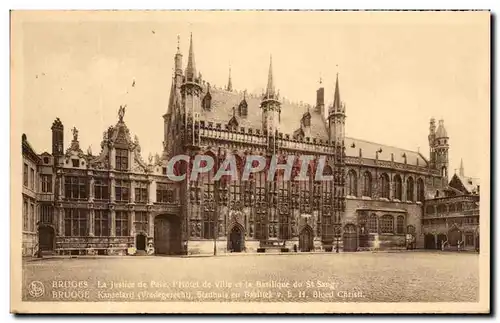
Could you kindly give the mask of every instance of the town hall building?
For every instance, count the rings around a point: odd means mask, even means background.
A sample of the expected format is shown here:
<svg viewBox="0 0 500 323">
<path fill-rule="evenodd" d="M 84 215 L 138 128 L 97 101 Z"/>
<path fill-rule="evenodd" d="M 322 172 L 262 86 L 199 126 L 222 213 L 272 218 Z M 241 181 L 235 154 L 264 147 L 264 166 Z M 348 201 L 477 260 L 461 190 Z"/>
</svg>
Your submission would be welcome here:
<svg viewBox="0 0 500 323">
<path fill-rule="evenodd" d="M 23 254 L 30 255 L 38 251 L 66 255 L 100 254 L 105 255 L 125 255 L 131 253 L 168 254 L 207 254 L 233 252 L 354 251 L 380 249 L 438 248 L 437 231 L 432 231 L 431 206 L 442 205 L 437 200 L 455 193 L 453 199 L 476 200 L 480 197 L 470 197 L 470 184 L 462 191 L 449 187 L 455 179 L 468 180 L 458 176 L 448 179 L 449 165 L 448 161 L 449 139 L 443 121 L 430 120 L 428 134 L 429 156 L 417 152 L 345 136 L 347 109 L 342 99 L 338 74 L 332 103 L 325 102 L 325 89 L 320 85 L 316 92 L 316 103 L 309 106 L 291 102 L 281 97 L 274 81 L 271 59 L 265 91 L 260 95 L 234 90 L 230 75 L 225 88 L 218 88 L 203 79 L 196 66 L 192 36 L 186 66 L 179 48 L 174 58 L 175 73 L 172 79 L 169 102 L 163 117 L 164 127 L 163 151 L 152 158 L 143 160 L 138 137 L 132 136 L 126 124 L 125 107 L 120 107 L 116 124 L 103 131 L 100 153 L 84 152 L 80 147 L 78 130 L 74 128 L 69 146 L 65 149 L 64 124 L 57 117 L 52 125 L 52 151 L 37 154 L 24 134 L 22 139 L 24 168 L 23 195 Z M 204 173 L 195 181 L 172 182 L 167 175 L 167 162 L 180 153 L 191 157 L 208 153 L 219 165 L 228 154 L 235 156 L 240 171 L 248 155 L 277 156 L 284 161 L 287 156 L 315 155 L 307 174 L 314 174 L 318 158 L 327 156 L 323 174 L 333 176 L 333 181 L 316 181 L 312 175 L 309 181 L 286 181 L 281 173 L 269 180 L 265 172 L 255 173 L 246 181 L 234 178 L 214 180 L 214 171 Z M 480 231 L 472 229 L 456 240 L 474 244 Z M 445 235 L 457 228 L 451 222 L 439 230 Z M 184 162 L 176 171 L 187 172 L 192 166 Z M 432 245 L 428 234 L 435 238 Z"/>
</svg>

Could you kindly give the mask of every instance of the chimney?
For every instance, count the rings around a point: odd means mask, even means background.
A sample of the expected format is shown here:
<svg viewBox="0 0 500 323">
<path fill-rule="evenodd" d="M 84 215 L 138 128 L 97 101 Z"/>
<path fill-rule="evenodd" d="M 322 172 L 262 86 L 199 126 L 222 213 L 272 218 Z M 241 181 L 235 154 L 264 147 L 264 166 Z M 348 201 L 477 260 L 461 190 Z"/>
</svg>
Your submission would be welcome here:
<svg viewBox="0 0 500 323">
<path fill-rule="evenodd" d="M 324 115 L 324 89 L 325 88 L 321 87 L 317 90 L 316 107 L 316 111 L 320 113 L 322 114 L 320 115 Z"/>
</svg>

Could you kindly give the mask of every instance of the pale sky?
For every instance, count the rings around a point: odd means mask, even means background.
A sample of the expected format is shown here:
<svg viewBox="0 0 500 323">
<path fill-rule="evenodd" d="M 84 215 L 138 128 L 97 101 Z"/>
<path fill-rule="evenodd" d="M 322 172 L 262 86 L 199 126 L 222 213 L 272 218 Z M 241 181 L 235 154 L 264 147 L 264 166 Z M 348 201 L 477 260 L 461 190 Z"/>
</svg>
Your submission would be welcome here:
<svg viewBox="0 0 500 323">
<path fill-rule="evenodd" d="M 490 31 L 488 13 L 442 13 L 396 12 L 392 13 L 312 12 L 150 12 L 88 13 L 30 14 L 22 26 L 22 38 L 22 58 L 13 56 L 13 66 L 22 61 L 21 71 L 23 98 L 21 107 L 15 107 L 22 115 L 22 128 L 17 132 L 24 132 L 37 152 L 51 151 L 51 123 L 58 116 L 65 126 L 65 149 L 70 145 L 72 126 L 79 128 L 80 145 L 85 152 L 90 144 L 95 155 L 99 152 L 103 131 L 117 122 L 117 112 L 120 104 L 127 104 L 125 119 L 132 135 L 138 134 L 144 160 L 151 153 L 162 153 L 163 116 L 167 108 L 178 35 L 180 34 L 184 68 L 187 61 L 189 33 L 193 33 L 196 66 L 205 80 L 220 87 L 227 83 L 228 70 L 231 65 L 233 88 L 258 93 L 266 86 L 269 58 L 272 54 L 275 85 L 282 95 L 293 100 L 314 104 L 319 78 L 323 79 L 328 105 L 332 101 L 335 76 L 339 72 L 341 98 L 347 105 L 346 136 L 358 138 L 421 152 L 428 158 L 429 118 L 443 119 L 450 139 L 450 177 L 463 158 L 466 176 L 478 177 L 489 155 L 488 148 L 490 96 Z M 13 68 L 13 77 L 20 71 Z"/>
</svg>

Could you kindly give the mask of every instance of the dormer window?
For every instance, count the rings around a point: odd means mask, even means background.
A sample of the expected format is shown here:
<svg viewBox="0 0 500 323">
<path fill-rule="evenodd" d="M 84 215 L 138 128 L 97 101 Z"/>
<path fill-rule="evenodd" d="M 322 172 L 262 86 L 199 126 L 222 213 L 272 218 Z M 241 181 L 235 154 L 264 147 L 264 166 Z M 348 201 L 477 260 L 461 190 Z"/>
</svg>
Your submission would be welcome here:
<svg viewBox="0 0 500 323">
<path fill-rule="evenodd" d="M 75 167 L 79 167 L 79 160 L 77 159 L 72 159 L 72 166 Z"/>
<path fill-rule="evenodd" d="M 207 92 L 205 96 L 203 97 L 202 102 L 202 106 L 204 110 L 209 111 L 211 110 L 211 102 L 212 98 L 210 92 Z"/>
<path fill-rule="evenodd" d="M 248 114 L 248 105 L 245 99 L 243 99 L 240 103 L 238 108 L 239 112 L 239 115 L 242 117 L 246 117 Z"/>
<path fill-rule="evenodd" d="M 311 116 L 309 112 L 305 113 L 302 119 L 303 125 L 306 127 L 310 127 L 311 125 Z"/>
</svg>

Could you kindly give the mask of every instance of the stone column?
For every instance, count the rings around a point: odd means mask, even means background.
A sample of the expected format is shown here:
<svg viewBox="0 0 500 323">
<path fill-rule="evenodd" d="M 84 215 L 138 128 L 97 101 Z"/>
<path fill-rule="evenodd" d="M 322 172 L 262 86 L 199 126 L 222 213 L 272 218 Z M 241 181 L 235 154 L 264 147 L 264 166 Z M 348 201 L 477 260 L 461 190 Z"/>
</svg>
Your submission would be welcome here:
<svg viewBox="0 0 500 323">
<path fill-rule="evenodd" d="M 135 236 L 135 211 L 133 210 L 131 211 L 130 212 L 130 227 L 129 225 L 130 230 L 130 234 L 131 236 Z"/>
<path fill-rule="evenodd" d="M 130 182 L 130 203 L 135 203 L 135 182 L 136 181 L 132 180 Z"/>
<path fill-rule="evenodd" d="M 150 211 L 147 212 L 148 220 L 148 225 L 149 229 L 148 236 L 154 238 L 154 214 Z"/>
<path fill-rule="evenodd" d="M 393 200 L 395 196 L 394 195 L 394 176 L 389 176 L 389 199 L 392 200 Z"/>
<path fill-rule="evenodd" d="M 406 194 L 407 196 L 406 181 L 406 177 L 404 176 L 403 175 L 401 187 L 402 193 L 401 195 L 402 201 L 407 201 L 407 197 Z"/>
<path fill-rule="evenodd" d="M 64 236 L 65 234 L 65 226 L 64 224 L 65 212 L 64 208 L 61 207 L 57 207 L 57 208 L 59 211 L 59 216 L 58 220 L 59 224 L 58 228 L 59 230 L 59 236 Z"/>
<path fill-rule="evenodd" d="M 110 180 L 110 201 L 111 203 L 115 202 L 116 195 L 115 190 L 115 179 L 113 174 Z"/>
<path fill-rule="evenodd" d="M 110 151 L 109 158 L 110 158 L 109 163 L 110 169 L 114 170 L 116 167 L 116 151 L 114 147 L 110 147 Z"/>
<path fill-rule="evenodd" d="M 92 205 L 89 209 L 89 217 L 88 215 L 89 221 L 89 236 L 93 237 L 94 235 L 95 237 L 95 211 Z"/>
<path fill-rule="evenodd" d="M 148 190 L 148 204 L 153 204 L 155 201 L 156 203 L 156 182 L 151 180 L 149 181 Z"/>
<path fill-rule="evenodd" d="M 93 202 L 95 193 L 95 187 L 94 189 L 95 184 L 95 180 L 93 176 L 90 177 L 89 186 L 89 194 L 88 198 L 89 202 Z"/>
<path fill-rule="evenodd" d="M 110 235 L 111 237 L 115 237 L 116 235 L 116 212 L 115 210 L 111 210 L 110 212 L 111 216 Z"/>
</svg>

